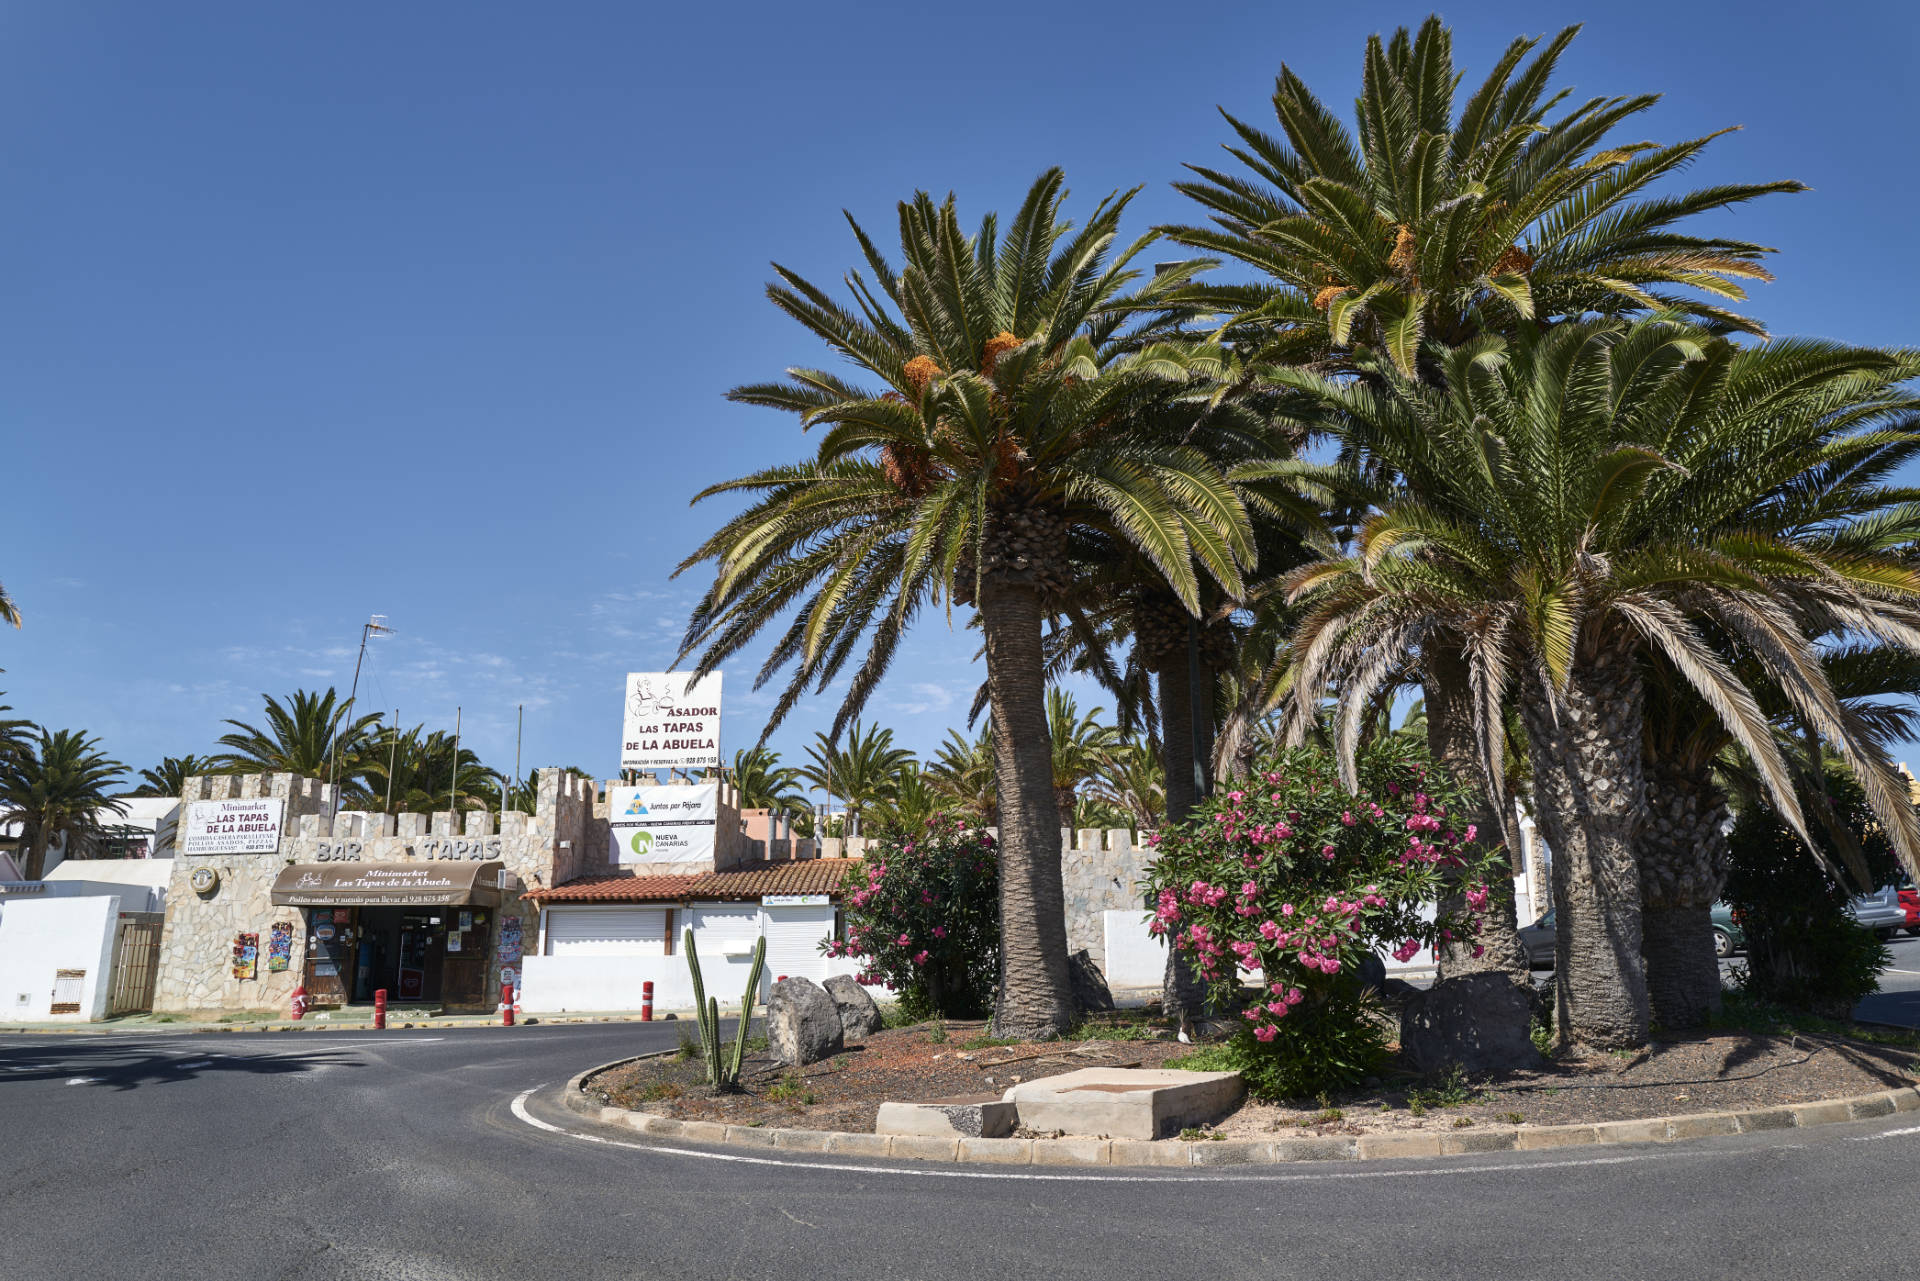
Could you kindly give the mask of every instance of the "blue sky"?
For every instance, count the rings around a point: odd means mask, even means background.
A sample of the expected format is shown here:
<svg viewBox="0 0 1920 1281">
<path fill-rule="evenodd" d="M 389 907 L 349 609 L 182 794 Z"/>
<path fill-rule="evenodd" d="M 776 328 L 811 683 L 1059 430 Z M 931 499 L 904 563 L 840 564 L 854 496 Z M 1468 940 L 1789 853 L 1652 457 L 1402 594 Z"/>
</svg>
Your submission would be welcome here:
<svg viewBox="0 0 1920 1281">
<path fill-rule="evenodd" d="M 377 610 L 398 630 L 373 648 L 362 703 L 447 729 L 462 705 L 468 739 L 492 764 L 511 764 L 515 704 L 526 704 L 526 762 L 615 768 L 622 674 L 668 663 L 698 585 L 669 571 L 730 508 L 686 503 L 703 484 L 801 454 L 805 441 L 787 416 L 724 403 L 724 390 L 824 355 L 761 297 L 771 258 L 828 284 L 856 259 L 841 207 L 883 233 L 914 188 L 958 192 L 966 215 L 1012 207 L 1037 171 L 1064 165 L 1079 211 L 1110 190 L 1144 184 L 1131 229 L 1193 216 L 1169 185 L 1185 162 L 1212 163 L 1227 132 L 1215 104 L 1259 121 L 1283 59 L 1342 110 L 1355 91 L 1364 36 L 1424 17 L 1426 5 L 1218 5 L 1207 19 L 1149 4 L 463 5 L 309 6 L 75 3 L 0 9 L 0 271 L 9 304 L 0 308 L 0 573 L 27 625 L 0 636 L 0 684 L 18 715 L 95 732 L 131 767 L 211 747 L 225 717 L 254 717 L 261 693 L 349 683 L 360 623 Z M 1729 233 L 1778 246 L 1778 283 L 1758 288 L 1752 307 L 1779 332 L 1910 343 L 1916 144 L 1910 73 L 1920 27 L 1911 4 L 1683 5 L 1482 4 L 1444 10 L 1470 83 L 1512 36 L 1588 21 L 1560 75 L 1583 94 L 1666 93 L 1643 130 L 1663 142 L 1741 124 L 1689 174 L 1690 184 L 1795 177 L 1815 188 L 1719 219 Z M 970 636 L 932 620 L 904 652 L 871 712 L 924 752 L 960 721 L 979 675 Z M 729 668 L 725 749 L 750 744 L 771 698 L 749 696 L 750 668 Z M 774 742 L 792 755 L 833 712 L 822 699 L 803 705 Z"/>
</svg>

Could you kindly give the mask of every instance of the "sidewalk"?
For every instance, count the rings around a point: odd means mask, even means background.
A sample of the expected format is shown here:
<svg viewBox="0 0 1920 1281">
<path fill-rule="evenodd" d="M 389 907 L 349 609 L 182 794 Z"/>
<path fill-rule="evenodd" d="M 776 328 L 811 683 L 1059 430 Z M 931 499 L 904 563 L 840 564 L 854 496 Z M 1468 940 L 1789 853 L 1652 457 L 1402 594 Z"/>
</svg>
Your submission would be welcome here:
<svg viewBox="0 0 1920 1281">
<path fill-rule="evenodd" d="M 372 1010 L 357 1008 L 309 1014 L 302 1020 L 252 1015 L 232 1016 L 219 1020 L 199 1020 L 177 1015 L 129 1015 L 94 1023 L 63 1021 L 0 1023 L 0 1034 L 45 1034 L 92 1035 L 282 1032 L 372 1031 Z M 499 1014 L 441 1014 L 426 1010 L 389 1009 L 386 1030 L 502 1027 Z M 585 1014 L 517 1014 L 518 1027 L 644 1022 L 639 1010 Z M 693 1019 L 691 1008 L 683 1011 L 655 1011 L 653 1022 Z"/>
</svg>

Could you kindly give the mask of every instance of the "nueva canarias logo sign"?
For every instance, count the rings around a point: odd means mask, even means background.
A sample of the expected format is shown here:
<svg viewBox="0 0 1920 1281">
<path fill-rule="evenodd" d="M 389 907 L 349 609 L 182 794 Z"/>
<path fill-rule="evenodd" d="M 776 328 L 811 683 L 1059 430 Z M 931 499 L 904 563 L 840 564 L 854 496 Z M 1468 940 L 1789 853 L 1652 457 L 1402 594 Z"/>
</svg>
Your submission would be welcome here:
<svg viewBox="0 0 1920 1281">
<path fill-rule="evenodd" d="M 716 848 L 717 784 L 613 787 L 609 800 L 609 861 L 615 864 L 656 863 L 711 863 Z"/>
</svg>

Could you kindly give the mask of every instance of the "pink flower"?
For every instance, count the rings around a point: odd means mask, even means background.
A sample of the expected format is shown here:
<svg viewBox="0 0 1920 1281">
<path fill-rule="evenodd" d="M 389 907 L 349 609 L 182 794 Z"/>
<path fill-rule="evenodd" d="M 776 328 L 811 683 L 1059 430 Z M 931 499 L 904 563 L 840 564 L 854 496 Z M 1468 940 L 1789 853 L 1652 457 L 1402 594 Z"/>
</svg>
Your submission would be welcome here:
<svg viewBox="0 0 1920 1281">
<path fill-rule="evenodd" d="M 1420 949 L 1421 945 L 1418 940 L 1408 939 L 1398 948 L 1392 954 L 1396 961 L 1404 963 L 1411 959 Z"/>
<path fill-rule="evenodd" d="M 1289 1006 L 1298 1004 L 1305 998 L 1302 990 L 1297 987 L 1289 988 L 1285 1000 Z"/>
<path fill-rule="evenodd" d="M 1277 1029 L 1269 1024 L 1264 1024 L 1253 1029 L 1253 1034 L 1258 1041 L 1265 1042 L 1271 1042 L 1277 1034 Z"/>
<path fill-rule="evenodd" d="M 1341 822 L 1345 825 L 1350 826 L 1354 825 L 1355 821 L 1353 814 L 1349 811 L 1343 811 L 1341 815 Z"/>
<path fill-rule="evenodd" d="M 911 941 L 909 934 L 903 933 L 897 938 L 897 944 L 902 947 L 909 946 Z"/>
<path fill-rule="evenodd" d="M 914 964 L 918 966 L 924 966 L 928 960 L 929 952 L 922 950 L 914 955 L 912 959 Z"/>
<path fill-rule="evenodd" d="M 1295 913 L 1295 906 L 1289 903 L 1282 906 L 1280 910 L 1283 917 L 1292 917 Z"/>
<path fill-rule="evenodd" d="M 947 932 L 943 926 L 935 926 L 932 930 L 932 935 L 937 939 L 942 939 L 946 937 Z"/>
<path fill-rule="evenodd" d="M 1481 957 L 1485 954 L 1485 949 L 1483 945 L 1476 944 L 1471 951 L 1471 955 L 1475 960 Z"/>
</svg>

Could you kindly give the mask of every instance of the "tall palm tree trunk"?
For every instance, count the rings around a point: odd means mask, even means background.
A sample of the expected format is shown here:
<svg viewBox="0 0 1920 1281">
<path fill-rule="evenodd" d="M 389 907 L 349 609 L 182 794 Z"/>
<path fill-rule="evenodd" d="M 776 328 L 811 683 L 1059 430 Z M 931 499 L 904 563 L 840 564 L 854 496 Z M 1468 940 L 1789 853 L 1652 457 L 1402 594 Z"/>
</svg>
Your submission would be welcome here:
<svg viewBox="0 0 1920 1281">
<path fill-rule="evenodd" d="M 1711 914 L 1725 877 L 1729 842 L 1722 829 L 1729 814 L 1726 798 L 1709 777 L 1663 761 L 1647 762 L 1646 821 L 1637 842 L 1643 921 L 1642 953 L 1645 960 L 1652 1019 L 1668 1030 L 1702 1025 L 1720 1005 L 1722 987 Z"/>
<path fill-rule="evenodd" d="M 1645 691 L 1630 646 L 1601 644 L 1597 652 L 1576 657 L 1563 697 L 1552 692 L 1537 669 L 1530 672 L 1524 707 L 1540 821 L 1552 852 L 1556 936 L 1557 1027 L 1562 1040 L 1606 1048 L 1638 1048 L 1649 1039 L 1649 1003 L 1642 949 L 1642 926 L 1636 838 L 1645 794 L 1642 737 Z"/>
<path fill-rule="evenodd" d="M 1168 647 L 1156 659 L 1155 674 L 1160 721 L 1165 823 L 1169 829 L 1187 819 L 1198 801 L 1193 772 L 1193 711 L 1186 654 Z M 1183 1027 L 1205 1011 L 1205 989 L 1169 936 L 1167 961 L 1163 973 L 1162 1016 L 1178 1019 Z"/>
<path fill-rule="evenodd" d="M 1462 813 L 1452 816 L 1458 825 L 1475 824 L 1478 842 L 1494 850 L 1488 873 L 1490 901 L 1478 939 L 1463 938 L 1442 943 L 1437 953 L 1439 979 L 1493 969 L 1524 978 L 1528 973 L 1526 954 L 1518 936 L 1512 872 L 1505 819 L 1491 803 L 1478 749 L 1469 665 L 1459 646 L 1443 642 L 1423 648 L 1423 687 L 1429 752 L 1439 770 L 1470 799 Z M 1459 913 L 1465 909 L 1465 886 L 1455 886 L 1439 903 L 1441 913 Z M 1484 950 L 1478 958 L 1472 954 L 1476 943 Z"/>
<path fill-rule="evenodd" d="M 978 606 L 983 632 L 998 784 L 1001 874 L 1000 879 L 1001 957 L 994 1025 L 996 1035 L 1043 1039 L 1060 1035 L 1071 1027 L 1073 1008 L 1068 967 L 1059 814 L 1052 782 L 1051 738 L 1045 707 L 1041 601 L 1034 585 L 1008 576 L 989 575 L 982 585 Z"/>
</svg>

